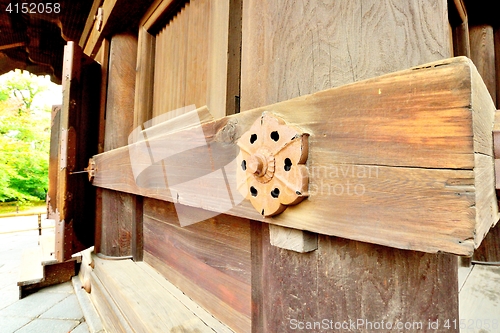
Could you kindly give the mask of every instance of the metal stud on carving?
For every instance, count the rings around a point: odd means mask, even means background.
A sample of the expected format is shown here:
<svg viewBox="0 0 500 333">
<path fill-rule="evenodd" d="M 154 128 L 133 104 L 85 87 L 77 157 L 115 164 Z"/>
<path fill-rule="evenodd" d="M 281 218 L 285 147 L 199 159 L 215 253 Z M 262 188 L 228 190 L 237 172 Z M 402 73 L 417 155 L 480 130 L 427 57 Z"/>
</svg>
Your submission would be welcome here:
<svg viewBox="0 0 500 333">
<path fill-rule="evenodd" d="M 297 129 L 289 126 L 280 118 L 265 112 L 260 118 L 256 120 L 249 130 L 242 135 L 238 141 L 240 151 L 238 158 L 237 179 L 239 192 L 250 201 L 258 212 L 266 217 L 276 215 L 284 211 L 288 205 L 293 205 L 298 203 L 308 196 L 308 173 L 305 164 L 308 153 L 308 134 L 302 133 Z"/>
</svg>

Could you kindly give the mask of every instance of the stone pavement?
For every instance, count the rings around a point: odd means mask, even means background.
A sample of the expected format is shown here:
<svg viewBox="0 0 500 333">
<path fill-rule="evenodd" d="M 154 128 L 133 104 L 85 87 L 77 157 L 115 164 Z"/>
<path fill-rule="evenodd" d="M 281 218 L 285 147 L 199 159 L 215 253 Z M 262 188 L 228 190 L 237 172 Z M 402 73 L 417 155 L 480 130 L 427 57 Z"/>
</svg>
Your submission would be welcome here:
<svg viewBox="0 0 500 333">
<path fill-rule="evenodd" d="M 19 291 L 17 282 L 23 249 L 38 246 L 38 230 L 31 231 L 15 232 L 15 231 L 37 228 L 37 215 L 29 217 L 1 218 L 0 223 L 0 333 L 8 333 L 12 332 L 21 333 L 33 332 L 38 333 L 66 333 L 70 332 L 77 333 L 91 332 L 85 320 L 73 286 L 71 282 L 45 288 L 19 301 Z M 52 233 L 54 229 L 43 229 L 43 234 Z M 42 219 L 42 225 L 46 226 L 47 221 Z"/>
<path fill-rule="evenodd" d="M 37 292 L 13 303 L 0 311 L 0 331 L 3 333 L 41 333 L 45 332 L 50 333 L 85 333 L 90 332 L 89 328 L 85 321 L 83 313 L 75 293 L 71 282 L 65 283 L 45 288 Z"/>
</svg>

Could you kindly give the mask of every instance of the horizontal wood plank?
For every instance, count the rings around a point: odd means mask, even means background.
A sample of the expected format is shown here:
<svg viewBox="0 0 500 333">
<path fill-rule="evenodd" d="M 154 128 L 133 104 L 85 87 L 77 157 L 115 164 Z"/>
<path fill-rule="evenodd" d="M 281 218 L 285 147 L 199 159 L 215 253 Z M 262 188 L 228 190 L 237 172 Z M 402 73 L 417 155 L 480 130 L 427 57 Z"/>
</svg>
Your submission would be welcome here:
<svg viewBox="0 0 500 333">
<path fill-rule="evenodd" d="M 94 256 L 95 266 L 94 270 L 95 274 L 106 288 L 113 300 L 135 331 L 144 332 L 176 331 L 209 332 L 213 331 L 209 326 L 186 306 L 167 290 L 156 280 L 131 260 L 118 261 L 114 260 L 102 260 Z"/>
<path fill-rule="evenodd" d="M 97 171 L 93 184 L 98 186 L 293 228 L 399 248 L 431 252 L 441 251 L 469 256 L 481 241 L 487 229 L 498 220 L 498 209 L 494 189 L 492 129 L 495 108 L 473 64 L 467 58 L 459 57 L 420 66 L 407 70 L 297 98 L 223 118 L 178 132 L 157 136 L 146 142 L 141 142 L 95 156 Z M 274 218 L 262 218 L 247 201 L 240 202 L 236 189 L 236 141 L 264 111 L 279 115 L 289 124 L 309 134 L 309 198 Z M 230 188 L 232 209 L 228 209 L 224 202 Z"/>
</svg>

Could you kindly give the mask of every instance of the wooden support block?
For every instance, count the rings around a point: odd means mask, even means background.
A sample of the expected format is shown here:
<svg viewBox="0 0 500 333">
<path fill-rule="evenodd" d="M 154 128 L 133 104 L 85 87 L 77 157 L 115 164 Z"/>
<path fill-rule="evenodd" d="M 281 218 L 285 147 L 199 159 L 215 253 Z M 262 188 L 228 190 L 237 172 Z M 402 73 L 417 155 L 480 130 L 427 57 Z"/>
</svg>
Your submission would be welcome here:
<svg viewBox="0 0 500 333">
<path fill-rule="evenodd" d="M 158 136 L 148 141 L 149 146 L 159 150 L 143 150 L 142 159 L 129 154 L 138 146 L 131 145 L 94 156 L 97 171 L 93 182 L 95 186 L 131 193 L 287 227 L 393 247 L 428 252 L 445 252 L 469 256 L 498 218 L 498 206 L 495 191 L 492 130 L 496 108 L 486 87 L 472 62 L 463 56 L 439 61 L 372 79 L 351 84 L 240 113 L 177 132 Z M 277 115 L 290 125 L 310 134 L 307 167 L 309 171 L 309 198 L 273 218 L 264 218 L 236 192 L 236 169 L 237 141 L 265 111 Z M 138 167 L 142 170 L 139 186 L 133 169 Z M 230 197 L 231 209 L 224 205 L 223 197 Z M 191 185 L 180 188 L 176 185 L 187 182 Z M 185 154 L 180 147 L 192 146 Z"/>
<path fill-rule="evenodd" d="M 269 225 L 270 239 L 271 245 L 281 248 L 301 253 L 310 252 L 316 250 L 318 247 L 318 238 L 317 234 L 305 231 L 272 225 Z"/>
</svg>

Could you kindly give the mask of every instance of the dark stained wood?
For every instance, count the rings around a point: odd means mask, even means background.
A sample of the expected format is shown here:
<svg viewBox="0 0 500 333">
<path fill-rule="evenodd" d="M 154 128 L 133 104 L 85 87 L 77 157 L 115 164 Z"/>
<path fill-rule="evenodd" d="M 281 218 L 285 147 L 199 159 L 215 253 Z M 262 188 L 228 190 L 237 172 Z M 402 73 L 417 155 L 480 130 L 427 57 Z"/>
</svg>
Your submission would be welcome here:
<svg viewBox="0 0 500 333">
<path fill-rule="evenodd" d="M 59 126 L 51 128 L 60 132 L 51 136 L 58 138 L 57 160 L 56 164 L 57 172 L 57 190 L 54 198 L 50 198 L 51 204 L 49 215 L 56 220 L 56 259 L 60 262 L 70 259 L 72 254 L 80 251 L 94 243 L 94 223 L 95 187 L 89 186 L 87 177 L 83 174 L 72 174 L 72 172 L 82 170 L 87 166 L 89 157 L 97 153 L 97 133 L 99 122 L 97 110 L 99 101 L 100 66 L 84 56 L 80 48 L 70 41 L 65 48 L 64 67 L 63 102 L 59 118 Z M 50 180 L 53 185 L 55 180 Z"/>
<path fill-rule="evenodd" d="M 107 92 L 105 139 L 104 146 L 104 151 L 108 151 L 114 149 L 128 145 L 128 136 L 132 132 L 134 123 L 134 103 L 137 54 L 137 37 L 131 34 L 122 34 L 113 36 L 110 43 Z"/>
<path fill-rule="evenodd" d="M 490 230 L 481 244 L 478 249 L 476 249 L 473 256 L 473 260 L 489 262 L 500 262 L 500 224 L 496 223 L 498 224 Z"/>
<path fill-rule="evenodd" d="M 496 82 L 495 59 L 495 52 L 493 26 L 484 24 L 486 25 L 469 26 L 471 54 L 471 58 L 477 68 L 479 73 L 483 79 L 491 95 L 494 102 L 496 103 Z"/>
<path fill-rule="evenodd" d="M 495 62 L 496 76 L 497 100 L 497 109 L 500 109 L 500 27 L 495 27 L 494 34 L 495 42 L 494 40 L 495 46 Z"/>
<path fill-rule="evenodd" d="M 102 189 L 102 229 L 100 251 L 104 254 L 110 256 L 128 256 L 132 255 L 132 238 L 135 203 L 135 199 L 133 195 Z"/>
<path fill-rule="evenodd" d="M 144 198 L 144 260 L 162 273 L 166 278 L 180 289 L 187 295 L 230 327 L 239 332 L 245 332 L 249 330 L 251 313 L 250 304 L 250 227 L 248 221 L 222 215 L 185 227 L 181 227 L 178 220 L 174 204 L 151 199 Z M 192 215 L 203 214 L 201 210 L 187 208 Z"/>
<path fill-rule="evenodd" d="M 106 108 L 109 62 L 109 41 L 105 38 L 102 43 L 100 52 L 101 58 L 97 60 L 101 63 L 101 81 L 100 90 L 101 92 L 99 110 L 99 119 L 98 140 L 97 149 L 98 153 L 104 152 L 105 128 Z M 96 191 L 95 225 L 95 234 L 94 249 L 96 253 L 100 253 L 102 237 L 102 189 L 98 188 Z"/>
<path fill-rule="evenodd" d="M 93 0 L 92 6 L 86 20 L 84 28 L 81 34 L 79 42 L 79 47 L 84 48 L 88 38 L 93 29 L 95 29 L 94 22 L 95 22 L 98 9 L 101 5 L 102 0 Z"/>
<path fill-rule="evenodd" d="M 226 115 L 237 113 L 240 111 L 240 105 L 241 55 L 242 22 L 242 0 L 229 0 L 229 7 L 228 50 L 228 65 L 227 84 Z"/>
<path fill-rule="evenodd" d="M 134 119 L 134 104 L 137 52 L 137 37 L 131 34 L 114 35 L 110 42 L 109 53 L 106 110 L 106 122 L 103 149 L 106 151 L 127 145 L 129 134 L 133 131 Z M 132 239 L 137 240 L 136 236 L 133 236 L 135 226 L 140 229 L 140 225 L 135 225 L 136 199 L 133 195 L 111 191 L 102 191 L 102 213 L 101 244 L 100 248 L 102 253 L 111 256 L 127 256 L 132 255 Z"/>
<path fill-rule="evenodd" d="M 95 28 L 96 21 L 94 21 L 94 25 L 84 47 L 84 53 L 93 58 L 96 55 L 104 38 L 109 38 L 114 35 L 129 31 L 135 31 L 142 16 L 147 10 L 153 0 L 136 1 L 118 0 L 105 0 L 102 5 L 103 11 L 103 18 L 101 30 Z"/>
<path fill-rule="evenodd" d="M 227 194 L 227 187 L 207 187 L 207 180 L 218 181 L 216 170 L 223 167 L 230 187 L 235 189 L 237 165 L 231 162 L 236 156 L 234 143 L 264 111 L 271 111 L 309 135 L 309 198 L 272 219 L 264 218 L 246 201 L 228 211 L 229 214 L 284 226 L 400 248 L 434 252 L 441 251 L 469 256 L 479 244 L 490 226 L 499 219 L 494 184 L 492 132 L 495 108 L 484 85 L 471 62 L 465 58 L 454 58 L 332 89 L 244 112 L 180 131 L 156 136 L 148 141 L 149 146 L 159 150 L 140 149 L 144 142 L 114 150 L 94 157 L 98 170 L 93 181 L 95 186 L 161 199 L 220 212 L 220 198 Z M 149 153 L 165 156 L 175 147 L 181 146 L 187 142 L 197 142 L 198 148 L 162 160 L 162 164 L 152 163 Z M 136 182 L 131 165 L 148 170 L 141 173 L 141 188 Z M 177 190 L 176 184 L 195 179 L 199 184 Z M 208 156 L 199 136 L 201 127 L 210 152 Z M 176 179 L 166 187 L 164 168 Z M 348 183 L 359 188 L 356 196 L 347 190 Z M 129 157 L 136 150 L 142 155 Z"/>
<path fill-rule="evenodd" d="M 143 261 L 143 197 L 139 196 L 134 196 L 133 199 L 132 224 L 131 247 L 131 251 L 134 261 Z"/>
<path fill-rule="evenodd" d="M 154 84 L 155 48 L 155 38 L 147 32 L 145 28 L 141 26 L 139 29 L 138 40 L 137 62 L 136 77 L 136 85 L 134 103 L 134 129 L 144 124 L 144 123 L 152 118 L 153 106 L 153 94 L 143 92 L 149 92 L 153 91 Z"/>
<path fill-rule="evenodd" d="M 452 30 L 453 46 L 453 56 L 466 56 L 470 58 L 470 46 L 469 37 L 468 18 L 466 9 L 463 0 L 448 0 L 448 14 L 450 25 Z"/>
<path fill-rule="evenodd" d="M 333 237 L 319 236 L 319 250 L 305 254 L 299 254 L 270 246 L 267 226 L 263 225 L 262 231 L 253 233 L 254 239 L 258 244 L 252 247 L 257 250 L 261 249 L 261 267 L 254 265 L 256 278 L 262 277 L 261 290 L 254 289 L 258 294 L 254 308 L 262 307 L 262 316 L 254 319 L 252 332 L 284 332 L 291 328 L 291 320 L 308 321 L 312 322 L 327 318 L 336 321 L 352 321 L 356 323 L 358 319 L 374 322 L 420 322 L 423 328 L 406 330 L 413 332 L 448 332 L 442 326 L 440 330 L 428 330 L 428 320 L 442 322 L 450 318 L 458 318 L 457 260 L 454 256 L 441 254 L 428 254 L 412 251 L 398 250 Z M 353 329 L 318 329 L 313 332 L 375 332 L 362 325 Z"/>
</svg>

